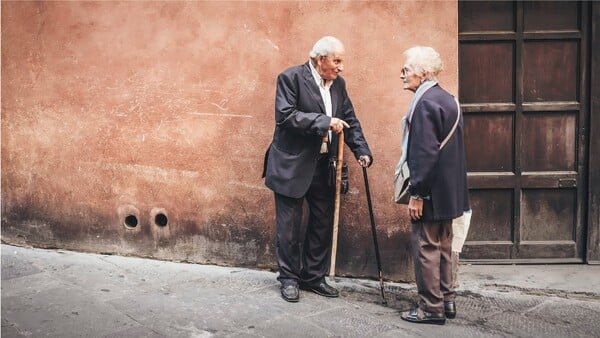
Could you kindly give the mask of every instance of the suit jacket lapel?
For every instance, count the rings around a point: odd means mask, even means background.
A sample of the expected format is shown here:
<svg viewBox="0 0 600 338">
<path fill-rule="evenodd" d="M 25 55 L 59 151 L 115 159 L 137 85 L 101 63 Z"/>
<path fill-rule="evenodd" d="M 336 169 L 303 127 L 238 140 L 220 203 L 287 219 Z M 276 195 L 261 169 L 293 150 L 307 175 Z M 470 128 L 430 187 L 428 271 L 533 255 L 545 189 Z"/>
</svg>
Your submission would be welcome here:
<svg viewBox="0 0 600 338">
<path fill-rule="evenodd" d="M 311 73 L 310 66 L 307 61 L 303 68 L 303 73 L 305 81 L 304 82 L 307 87 L 309 92 L 313 97 L 318 104 L 323 114 L 327 113 L 326 112 L 323 100 L 319 89 Z"/>
</svg>

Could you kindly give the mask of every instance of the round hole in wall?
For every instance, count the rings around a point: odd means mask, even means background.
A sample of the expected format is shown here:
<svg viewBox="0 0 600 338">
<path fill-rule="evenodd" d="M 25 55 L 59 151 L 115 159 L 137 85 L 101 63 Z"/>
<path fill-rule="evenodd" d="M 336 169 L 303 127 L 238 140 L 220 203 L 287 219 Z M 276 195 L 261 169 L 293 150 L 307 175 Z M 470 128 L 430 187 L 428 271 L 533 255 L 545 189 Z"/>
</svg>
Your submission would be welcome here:
<svg viewBox="0 0 600 338">
<path fill-rule="evenodd" d="M 162 227 L 166 226 L 168 224 L 168 220 L 166 215 L 162 213 L 158 213 L 155 217 L 155 224 Z"/>
<path fill-rule="evenodd" d="M 129 215 L 125 217 L 125 221 L 124 222 L 126 227 L 130 228 L 134 228 L 137 227 L 138 224 L 138 220 L 136 216 L 134 215 Z"/>
</svg>

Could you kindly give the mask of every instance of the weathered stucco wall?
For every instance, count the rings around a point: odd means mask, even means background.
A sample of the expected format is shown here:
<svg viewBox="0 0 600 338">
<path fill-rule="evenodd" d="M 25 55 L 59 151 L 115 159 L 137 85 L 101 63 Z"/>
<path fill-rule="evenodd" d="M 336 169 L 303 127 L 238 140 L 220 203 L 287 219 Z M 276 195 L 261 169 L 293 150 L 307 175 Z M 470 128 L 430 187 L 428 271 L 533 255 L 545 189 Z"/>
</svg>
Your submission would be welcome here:
<svg viewBox="0 0 600 338">
<path fill-rule="evenodd" d="M 197 262 L 275 268 L 273 192 L 265 188 L 261 176 L 264 152 L 272 137 L 275 78 L 284 68 L 305 62 L 310 48 L 320 36 L 335 35 L 346 45 L 345 80 L 376 161 L 369 174 L 385 276 L 398 281 L 412 279 L 412 266 L 408 251 L 409 230 L 405 207 L 391 203 L 393 170 L 400 153 L 399 121 L 412 95 L 403 91 L 399 77 L 405 48 L 418 44 L 431 45 L 441 53 L 447 65 L 440 80 L 454 94 L 457 87 L 457 2 L 266 2 L 2 2 L 2 238 L 5 242 Z M 343 197 L 336 275 L 376 276 L 376 267 L 361 169 L 354 161 L 350 164 L 351 192 Z"/>
</svg>

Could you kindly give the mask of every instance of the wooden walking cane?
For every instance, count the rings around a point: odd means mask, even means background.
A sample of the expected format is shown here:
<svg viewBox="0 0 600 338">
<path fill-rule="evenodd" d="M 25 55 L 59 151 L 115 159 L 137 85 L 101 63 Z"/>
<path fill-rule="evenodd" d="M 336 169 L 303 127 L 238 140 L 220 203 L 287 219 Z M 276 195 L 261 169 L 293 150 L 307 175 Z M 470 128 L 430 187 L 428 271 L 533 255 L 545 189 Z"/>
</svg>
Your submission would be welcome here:
<svg viewBox="0 0 600 338">
<path fill-rule="evenodd" d="M 335 276 L 336 255 L 337 247 L 338 227 L 339 221 L 339 214 L 341 198 L 341 181 L 343 161 L 344 139 L 344 134 L 343 129 L 338 135 L 338 150 L 336 168 L 335 200 L 334 216 L 333 227 L 333 232 L 331 258 L 330 272 L 329 277 L 334 278 Z"/>
</svg>

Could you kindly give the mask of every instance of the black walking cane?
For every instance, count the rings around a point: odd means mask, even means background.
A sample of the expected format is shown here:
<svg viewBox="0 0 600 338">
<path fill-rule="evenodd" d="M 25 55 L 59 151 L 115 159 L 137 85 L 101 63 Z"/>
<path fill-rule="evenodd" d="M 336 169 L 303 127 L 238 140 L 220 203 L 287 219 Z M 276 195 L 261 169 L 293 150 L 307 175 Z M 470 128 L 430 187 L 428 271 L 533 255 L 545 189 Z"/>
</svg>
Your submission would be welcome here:
<svg viewBox="0 0 600 338">
<path fill-rule="evenodd" d="M 367 171 L 367 167 L 362 167 L 367 199 L 373 238 L 376 256 L 377 265 L 379 274 L 380 286 L 381 290 L 382 302 L 383 305 L 387 306 L 387 302 L 385 298 L 383 276 L 383 274 L 381 266 L 381 262 L 378 243 L 376 231 L 376 228 L 373 211 L 368 180 Z"/>
</svg>

